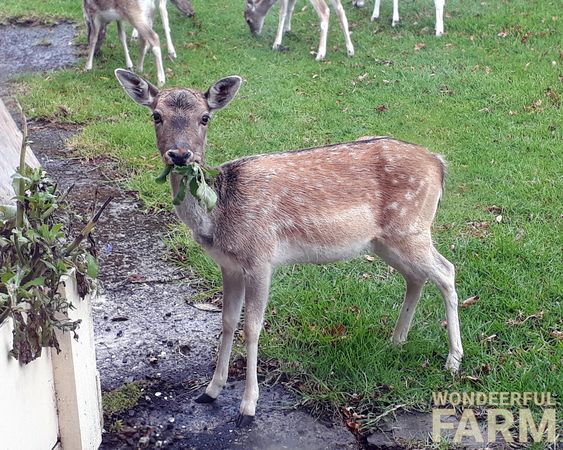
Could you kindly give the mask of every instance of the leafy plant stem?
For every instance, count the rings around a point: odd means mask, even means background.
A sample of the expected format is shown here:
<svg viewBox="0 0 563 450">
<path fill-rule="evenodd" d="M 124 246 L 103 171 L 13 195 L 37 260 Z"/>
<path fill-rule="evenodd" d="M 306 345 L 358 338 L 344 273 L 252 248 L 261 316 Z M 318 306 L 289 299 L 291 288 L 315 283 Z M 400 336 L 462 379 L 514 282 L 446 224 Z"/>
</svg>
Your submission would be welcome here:
<svg viewBox="0 0 563 450">
<path fill-rule="evenodd" d="M 26 152 L 28 137 L 28 130 L 26 117 L 20 104 L 17 101 L 17 105 L 22 121 L 22 140 L 19 165 L 18 170 L 19 174 L 23 177 L 24 175 Z M 17 203 L 16 222 L 16 228 L 21 229 L 23 225 L 24 211 L 24 206 L 22 202 L 24 194 L 24 181 L 21 177 L 18 181 Z"/>
</svg>

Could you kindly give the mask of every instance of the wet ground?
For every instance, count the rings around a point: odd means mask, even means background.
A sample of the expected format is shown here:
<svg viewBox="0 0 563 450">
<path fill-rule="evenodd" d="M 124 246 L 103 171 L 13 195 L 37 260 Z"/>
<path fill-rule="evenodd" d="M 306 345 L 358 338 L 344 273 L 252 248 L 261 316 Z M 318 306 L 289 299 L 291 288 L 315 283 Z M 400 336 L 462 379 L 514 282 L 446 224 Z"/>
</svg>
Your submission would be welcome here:
<svg viewBox="0 0 563 450">
<path fill-rule="evenodd" d="M 73 24 L 67 23 L 62 23 L 55 26 L 31 26 L 19 24 L 0 26 L 0 41 L 2 49 L 0 53 L 0 82 L 16 75 L 26 72 L 48 71 L 71 65 L 76 61 L 74 42 L 75 28 Z"/>
<path fill-rule="evenodd" d="M 406 414 L 381 425 L 381 430 L 359 445 L 354 437 L 340 422 L 329 423 L 318 421 L 304 410 L 294 407 L 299 402 L 281 383 L 270 387 L 263 379 L 257 417 L 250 430 L 235 429 L 234 422 L 243 388 L 241 377 L 244 361 L 232 363 L 232 378 L 219 398 L 213 405 L 200 405 L 193 402 L 211 376 L 220 329 L 220 314 L 199 310 L 190 305 L 190 298 L 197 290 L 197 282 L 165 259 L 166 251 L 162 240 L 168 225 L 176 220 L 172 213 L 145 214 L 134 193 L 123 190 L 115 180 L 120 178 L 112 162 L 103 160 L 86 161 L 74 158 L 65 141 L 80 129 L 35 121 L 30 124 L 31 146 L 47 171 L 64 187 L 76 184 L 70 196 L 71 203 L 76 210 L 84 213 L 97 197 L 99 202 L 110 196 L 114 197 L 95 231 L 101 262 L 99 278 L 102 284 L 100 297 L 93 303 L 98 366 L 104 392 L 134 381 L 141 381 L 144 391 L 139 402 L 129 410 L 107 418 L 101 449 L 159 448 L 190 449 L 351 449 L 361 447 L 375 449 L 421 448 L 420 442 L 428 442 L 432 417 L 427 414 Z M 11 88 L 6 82 L 8 78 L 21 73 L 56 69 L 76 62 L 75 48 L 71 46 L 75 31 L 73 25 L 64 23 L 54 27 L 0 26 L 0 93 L 5 101 Z"/>
</svg>

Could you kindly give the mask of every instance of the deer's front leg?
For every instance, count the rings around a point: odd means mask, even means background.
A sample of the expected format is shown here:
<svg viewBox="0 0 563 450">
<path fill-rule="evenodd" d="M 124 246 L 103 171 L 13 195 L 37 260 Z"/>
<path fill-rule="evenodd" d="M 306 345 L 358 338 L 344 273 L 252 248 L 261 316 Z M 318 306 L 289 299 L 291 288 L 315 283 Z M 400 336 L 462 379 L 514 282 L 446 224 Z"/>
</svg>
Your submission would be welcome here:
<svg viewBox="0 0 563 450">
<path fill-rule="evenodd" d="M 291 30 L 291 23 L 296 0 L 289 0 L 287 8 L 287 15 L 285 21 L 284 32 L 290 32 Z"/>
<path fill-rule="evenodd" d="M 222 334 L 215 371 L 212 380 L 206 389 L 205 393 L 199 396 L 195 401 L 198 403 L 209 403 L 215 400 L 227 382 L 229 362 L 235 331 L 240 318 L 240 314 L 244 297 L 245 290 L 243 273 L 241 271 L 222 268 L 223 292 Z"/>
<path fill-rule="evenodd" d="M 279 18 L 277 31 L 275 40 L 273 45 L 273 49 L 276 50 L 280 49 L 283 37 L 284 29 L 287 13 L 288 4 L 288 0 L 281 0 L 280 5 Z"/>
<path fill-rule="evenodd" d="M 435 32 L 436 36 L 442 36 L 444 33 L 444 28 L 443 19 L 445 0 L 435 0 L 436 17 Z"/>
<path fill-rule="evenodd" d="M 317 61 L 323 60 L 326 54 L 326 50 L 328 31 L 329 22 L 330 14 L 330 10 L 328 6 L 324 0 L 310 0 L 317 13 L 319 17 L 320 21 L 320 39 L 319 46 L 316 58 Z"/>
<path fill-rule="evenodd" d="M 380 14 L 380 0 L 375 0 L 373 12 L 371 17 L 371 21 L 373 21 L 379 18 Z"/>
<path fill-rule="evenodd" d="M 258 341 L 263 322 L 264 314 L 268 299 L 271 276 L 271 267 L 264 267 L 245 274 L 245 320 L 244 329 L 246 342 L 247 356 L 246 381 L 245 389 L 240 407 L 240 412 L 237 422 L 237 427 L 244 427 L 250 425 L 254 418 L 259 392 L 257 374 Z"/>
<path fill-rule="evenodd" d="M 167 0 L 159 0 L 159 8 L 161 16 L 162 23 L 166 39 L 167 47 L 170 58 L 175 59 L 176 55 L 175 49 L 173 45 L 171 35 L 169 23 L 169 18 L 167 8 Z"/>
<path fill-rule="evenodd" d="M 92 69 L 93 64 L 93 60 L 95 52 L 96 46 L 101 28 L 101 24 L 99 20 L 95 17 L 93 17 L 90 22 L 87 23 L 88 27 L 88 38 L 89 40 L 87 61 L 85 66 L 85 70 L 88 71 Z"/>
</svg>

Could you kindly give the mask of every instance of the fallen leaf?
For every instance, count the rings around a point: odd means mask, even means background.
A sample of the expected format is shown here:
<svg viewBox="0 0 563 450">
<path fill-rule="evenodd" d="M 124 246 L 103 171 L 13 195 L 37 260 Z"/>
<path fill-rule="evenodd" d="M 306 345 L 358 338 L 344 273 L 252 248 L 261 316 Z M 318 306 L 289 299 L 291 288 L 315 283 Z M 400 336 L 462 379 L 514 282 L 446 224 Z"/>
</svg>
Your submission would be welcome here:
<svg viewBox="0 0 563 450">
<path fill-rule="evenodd" d="M 222 310 L 221 308 L 214 304 L 210 303 L 194 303 L 193 306 L 197 309 L 204 311 L 211 312 L 221 312 Z"/>
<path fill-rule="evenodd" d="M 507 325 L 512 326 L 518 326 L 523 324 L 530 320 L 534 320 L 535 319 L 539 320 L 543 319 L 544 315 L 544 311 L 543 310 L 536 313 L 523 318 L 522 314 L 519 314 L 516 319 L 509 319 L 506 323 Z"/>
<path fill-rule="evenodd" d="M 481 379 L 477 376 L 466 375 L 461 378 L 464 379 L 468 380 L 472 382 L 477 382 Z"/>
<path fill-rule="evenodd" d="M 364 255 L 364 259 L 369 262 L 372 262 L 376 259 L 373 256 L 369 255 Z"/>
<path fill-rule="evenodd" d="M 504 29 L 496 35 L 499 37 L 504 38 L 508 36 L 508 31 Z"/>
<path fill-rule="evenodd" d="M 550 335 L 551 336 L 557 339 L 562 340 L 563 338 L 563 332 L 555 330 L 551 332 Z"/>
<path fill-rule="evenodd" d="M 381 113 L 385 112 L 387 111 L 387 107 L 385 105 L 381 104 L 376 107 L 376 110 Z"/>
<path fill-rule="evenodd" d="M 493 205 L 486 208 L 487 211 L 496 215 L 498 215 L 502 213 L 503 212 L 503 208 L 499 206 L 495 205 Z"/>
<path fill-rule="evenodd" d="M 527 43 L 529 38 L 531 37 L 533 33 L 530 31 L 529 31 L 525 33 L 521 40 L 522 45 Z"/>
<path fill-rule="evenodd" d="M 358 76 L 358 80 L 361 81 L 365 80 L 368 76 L 368 73 L 364 73 L 363 75 Z"/>
<path fill-rule="evenodd" d="M 479 301 L 480 297 L 479 295 L 475 295 L 475 296 L 470 297 L 463 301 L 461 307 L 463 308 L 467 308 Z"/>
<path fill-rule="evenodd" d="M 132 274 L 128 276 L 127 280 L 132 283 L 142 283 L 146 281 L 146 277 L 143 276 L 139 274 Z"/>
<path fill-rule="evenodd" d="M 447 320 L 442 320 L 440 323 L 441 327 L 446 328 L 447 328 L 448 323 Z"/>
<path fill-rule="evenodd" d="M 495 220 L 497 223 L 501 223 L 503 219 L 503 216 L 501 215 L 497 215 L 499 216 L 496 216 Z"/>
<path fill-rule="evenodd" d="M 490 342 L 494 340 L 497 336 L 498 335 L 494 334 L 489 336 L 488 336 L 484 338 L 483 339 L 484 342 Z"/>
<path fill-rule="evenodd" d="M 560 97 L 558 93 L 554 90 L 550 88 L 549 88 L 545 91 L 545 95 L 552 101 L 555 106 L 559 107 L 560 105 Z"/>
<path fill-rule="evenodd" d="M 340 325 L 335 326 L 330 329 L 328 333 L 332 336 L 336 337 L 340 337 L 344 336 L 347 330 L 346 326 L 342 324 L 338 324 Z"/>
<path fill-rule="evenodd" d="M 415 46 L 414 50 L 417 51 L 425 48 L 426 46 L 426 44 L 421 42 L 422 43 L 417 43 Z"/>
<path fill-rule="evenodd" d="M 366 272 L 362 274 L 362 278 L 366 279 L 370 279 L 371 278 L 371 274 L 370 274 Z"/>
</svg>

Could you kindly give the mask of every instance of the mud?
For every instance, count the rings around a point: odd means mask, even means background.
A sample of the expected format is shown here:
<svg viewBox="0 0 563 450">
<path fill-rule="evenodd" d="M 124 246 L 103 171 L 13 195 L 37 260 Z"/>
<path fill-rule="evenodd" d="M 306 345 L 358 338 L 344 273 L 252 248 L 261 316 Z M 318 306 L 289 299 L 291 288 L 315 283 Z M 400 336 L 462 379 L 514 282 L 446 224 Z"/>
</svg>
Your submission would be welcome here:
<svg viewBox="0 0 563 450">
<path fill-rule="evenodd" d="M 27 26 L 16 24 L 0 26 L 0 81 L 25 73 L 54 70 L 74 64 L 77 60 L 76 47 L 72 45 L 76 33 L 74 25 L 67 22 L 52 26 Z"/>
</svg>

